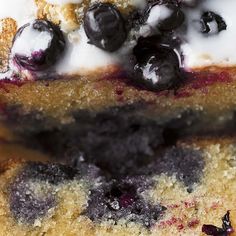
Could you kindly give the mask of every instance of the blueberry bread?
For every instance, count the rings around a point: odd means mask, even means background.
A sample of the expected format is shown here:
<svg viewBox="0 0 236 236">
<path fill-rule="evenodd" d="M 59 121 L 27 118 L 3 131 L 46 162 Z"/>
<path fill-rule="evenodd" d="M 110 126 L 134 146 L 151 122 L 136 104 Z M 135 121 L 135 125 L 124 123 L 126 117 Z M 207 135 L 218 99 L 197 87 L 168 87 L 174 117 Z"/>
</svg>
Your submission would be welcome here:
<svg viewBox="0 0 236 236">
<path fill-rule="evenodd" d="M 153 159 L 148 163 L 132 169 L 128 175 L 117 177 L 109 173 L 104 169 L 85 162 L 80 158 L 73 166 L 35 162 L 11 161 L 1 165 L 0 198 L 1 209 L 0 220 L 2 226 L 0 230 L 1 235 L 132 235 L 211 235 L 215 236 L 222 235 L 232 235 L 236 226 L 235 191 L 235 139 L 229 138 L 214 139 L 207 138 L 181 141 L 176 145 L 158 151 Z"/>
</svg>

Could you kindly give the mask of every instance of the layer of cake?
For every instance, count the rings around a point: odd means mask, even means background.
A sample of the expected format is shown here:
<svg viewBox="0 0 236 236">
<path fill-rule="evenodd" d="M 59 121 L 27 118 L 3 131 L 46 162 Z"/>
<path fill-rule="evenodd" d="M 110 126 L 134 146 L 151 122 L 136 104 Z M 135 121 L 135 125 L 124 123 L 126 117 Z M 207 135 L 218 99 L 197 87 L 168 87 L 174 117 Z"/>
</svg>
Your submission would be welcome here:
<svg viewBox="0 0 236 236">
<path fill-rule="evenodd" d="M 14 22 L 17 26 L 12 33 L 14 35 L 19 28 L 35 19 L 45 19 L 58 24 L 63 33 L 66 43 L 65 50 L 61 55 L 57 63 L 50 68 L 50 72 L 64 75 L 67 74 L 73 74 L 82 75 L 92 73 L 97 69 L 107 69 L 107 67 L 116 66 L 127 67 L 132 57 L 132 51 L 139 37 L 146 37 L 158 34 L 158 24 L 164 19 L 170 17 L 172 11 L 168 7 L 171 1 L 158 1 L 142 2 L 134 0 L 105 1 L 112 4 L 120 10 L 123 15 L 127 29 L 127 38 L 123 44 L 113 52 L 101 49 L 92 42 L 88 35 L 84 21 L 85 13 L 96 2 L 87 0 L 71 1 L 50 1 L 40 0 L 20 1 L 10 0 L 3 7 L 0 12 L 0 16 L 1 24 L 6 28 L 11 27 L 12 22 L 5 22 L 7 18 Z M 181 63 L 186 70 L 190 70 L 201 67 L 216 66 L 220 67 L 236 65 L 236 59 L 234 55 L 234 41 L 236 29 L 234 23 L 234 9 L 236 5 L 235 1 L 229 0 L 223 2 L 220 0 L 200 1 L 193 3 L 186 1 L 181 2 L 176 0 L 173 4 L 178 5 L 184 15 L 184 21 L 183 26 L 176 30 L 169 30 L 172 38 L 171 40 L 177 40 L 180 46 L 172 48 L 180 53 Z M 33 46 L 35 39 L 35 35 L 32 30 L 32 33 L 24 34 L 20 36 L 24 42 L 29 42 L 29 44 L 22 43 L 18 43 L 10 53 L 13 37 L 5 39 L 1 43 L 1 47 L 8 47 L 8 54 L 10 54 L 10 72 L 1 74 L 1 78 L 11 78 L 20 72 L 22 77 L 35 78 L 35 75 L 31 71 L 19 69 L 14 63 L 14 55 L 25 50 L 25 54 L 31 49 L 25 49 L 25 46 Z M 45 41 L 40 44 L 48 43 L 46 38 L 39 36 L 36 41 Z M 9 55 L 4 54 L 1 59 L 5 62 Z M 131 18 L 134 13 L 139 16 L 135 21 Z M 172 47 L 168 40 L 161 44 Z M 2 36 L 7 31 L 2 29 Z M 208 14 L 208 18 L 204 18 L 204 14 Z M 209 27 L 209 32 L 203 27 Z M 166 32 L 161 32 L 162 36 L 166 34 Z M 153 3 L 155 7 L 151 7 Z M 132 25 L 129 30 L 129 25 Z"/>
<path fill-rule="evenodd" d="M 219 235 L 234 235 L 232 230 L 236 227 L 235 216 L 235 177 L 235 139 L 230 138 L 212 139 L 203 138 L 179 142 L 176 146 L 170 147 L 157 152 L 150 165 L 145 165 L 136 169 L 136 175 L 128 176 L 117 179 L 103 175 L 103 170 L 82 161 L 76 169 L 58 164 L 45 164 L 33 162 L 9 162 L 1 165 L 0 198 L 1 208 L 0 221 L 2 226 L 0 230 L 1 235 L 36 235 L 40 234 L 53 235 L 63 234 L 68 235 L 153 235 Z"/>
<path fill-rule="evenodd" d="M 11 108 L 18 107 L 21 109 L 21 115 L 26 115 L 35 112 L 47 117 L 50 117 L 60 123 L 69 123 L 73 122 L 73 112 L 84 110 L 99 112 L 114 107 L 120 107 L 140 103 L 145 104 L 142 112 L 146 113 L 158 120 L 168 116 L 189 110 L 198 111 L 203 113 L 214 114 L 218 112 L 223 114 L 234 110 L 235 102 L 234 96 L 235 92 L 235 74 L 236 70 L 233 68 L 218 69 L 210 68 L 209 69 L 198 73 L 190 73 L 180 81 L 178 88 L 162 92 L 148 91 L 140 85 L 136 84 L 135 80 L 131 81 L 128 79 L 126 74 L 118 70 L 106 73 L 98 73 L 92 77 L 74 77 L 57 80 L 52 80 L 22 83 L 18 82 L 12 83 L 8 81 L 1 81 L 0 86 L 1 92 L 0 97 L 2 114 L 8 115 L 8 107 L 10 112 Z"/>
</svg>

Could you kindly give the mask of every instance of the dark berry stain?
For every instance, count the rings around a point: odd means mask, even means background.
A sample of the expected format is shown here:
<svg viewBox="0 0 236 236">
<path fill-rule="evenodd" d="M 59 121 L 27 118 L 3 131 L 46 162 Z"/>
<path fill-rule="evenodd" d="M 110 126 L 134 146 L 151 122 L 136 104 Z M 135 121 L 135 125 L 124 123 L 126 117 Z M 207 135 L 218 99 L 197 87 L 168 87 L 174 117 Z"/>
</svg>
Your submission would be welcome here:
<svg viewBox="0 0 236 236">
<path fill-rule="evenodd" d="M 156 175 L 160 174 L 165 173 L 169 175 L 174 175 L 187 186 L 189 191 L 191 191 L 191 187 L 194 183 L 198 183 L 201 177 L 201 174 L 205 164 L 203 156 L 201 151 L 188 148 L 177 147 L 173 147 L 164 152 L 163 154 L 156 157 L 155 161 L 150 164 L 146 167 L 144 167 L 143 172 L 147 175 L 152 175 L 156 174 Z"/>
<path fill-rule="evenodd" d="M 84 27 L 86 34 L 89 39 L 89 43 L 90 43 L 102 49 L 110 52 L 115 51 L 120 48 L 126 39 L 127 35 L 125 26 L 125 22 L 121 14 L 117 8 L 113 4 L 107 3 L 94 3 L 88 10 L 85 14 L 84 19 Z"/>
<path fill-rule="evenodd" d="M 41 193 L 40 196 L 36 196 L 38 195 L 33 191 L 29 181 L 20 178 L 16 178 L 18 179 L 11 185 L 10 190 L 10 200 L 9 198 L 10 205 L 10 209 L 13 215 L 18 221 L 23 222 L 28 224 L 32 224 L 36 221 L 35 220 L 45 216 L 47 214 L 48 210 L 55 206 L 56 205 L 56 201 L 54 196 L 48 193 Z"/>
<path fill-rule="evenodd" d="M 27 165 L 27 166 L 21 174 L 24 179 L 30 179 L 48 182 L 55 185 L 67 180 L 72 180 L 78 175 L 78 171 L 70 167 L 64 165 L 56 164 L 46 164 L 34 162 L 32 162 Z"/>
<path fill-rule="evenodd" d="M 35 220 L 42 217 L 46 215 L 49 209 L 50 209 L 56 205 L 56 201 L 54 193 L 52 194 L 53 190 L 53 186 L 63 182 L 63 181 L 70 180 L 74 179 L 78 172 L 78 171 L 68 167 L 58 164 L 51 164 L 33 163 L 33 162 L 27 164 L 16 178 L 14 182 L 11 184 L 9 189 L 10 193 L 10 200 L 9 198 L 11 212 L 17 220 L 26 223 L 33 224 Z M 37 184 L 39 184 L 41 188 L 37 189 Z M 49 183 L 48 185 L 45 183 Z"/>
<path fill-rule="evenodd" d="M 186 79 L 186 85 L 191 85 L 189 86 L 193 89 L 200 89 L 204 88 L 208 86 L 214 85 L 216 83 L 228 83 L 232 82 L 232 78 L 230 77 L 229 73 L 225 72 L 217 73 L 205 72 L 202 72 L 198 73 L 189 73 Z"/>
<path fill-rule="evenodd" d="M 206 234 L 206 235 L 217 236 L 228 236 L 234 232 L 234 230 L 231 224 L 230 219 L 230 213 L 228 210 L 227 212 L 222 219 L 222 226 L 221 228 L 213 225 L 208 225 L 204 224 L 202 227 L 202 232 Z"/>
<path fill-rule="evenodd" d="M 155 205 L 150 203 L 142 197 L 142 192 L 148 188 L 148 185 L 146 180 L 140 177 L 136 178 L 127 178 L 121 181 L 116 180 L 106 183 L 99 187 L 91 191 L 90 198 L 88 202 L 88 206 L 84 214 L 88 216 L 92 220 L 96 222 L 109 219 L 113 220 L 116 222 L 122 218 L 128 219 L 130 222 L 134 222 L 139 223 L 147 227 L 151 227 L 161 216 L 163 212 L 164 214 L 165 207 L 158 204 Z"/>
</svg>

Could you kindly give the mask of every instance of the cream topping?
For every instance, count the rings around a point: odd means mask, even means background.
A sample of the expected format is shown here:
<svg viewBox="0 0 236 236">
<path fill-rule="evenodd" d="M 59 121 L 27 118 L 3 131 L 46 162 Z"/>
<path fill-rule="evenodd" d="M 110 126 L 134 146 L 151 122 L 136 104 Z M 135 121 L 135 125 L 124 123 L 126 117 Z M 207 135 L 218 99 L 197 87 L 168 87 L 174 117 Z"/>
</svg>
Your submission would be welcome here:
<svg viewBox="0 0 236 236">
<path fill-rule="evenodd" d="M 208 1 L 203 1 L 199 8 L 195 9 L 189 9 L 186 13 L 186 17 L 187 21 L 188 29 L 186 36 L 186 43 L 182 44 L 182 48 L 184 55 L 184 62 L 186 67 L 190 68 L 216 65 L 223 66 L 231 66 L 236 65 L 236 45 L 235 41 L 236 37 L 236 16 L 235 12 L 236 6 L 236 0 L 206 0 Z M 220 33 L 213 35 L 205 35 L 201 33 L 195 23 L 200 19 L 203 12 L 210 11 L 214 12 L 218 14 L 223 18 L 227 25 L 227 29 L 220 32 Z"/>
<path fill-rule="evenodd" d="M 55 70 L 60 74 L 72 74 L 76 73 L 80 74 L 90 70 L 96 70 L 96 68 L 105 67 L 112 65 L 116 65 L 123 64 L 129 58 L 127 58 L 130 53 L 136 42 L 134 41 L 129 41 L 125 42 L 123 46 L 119 50 L 112 53 L 103 50 L 87 42 L 89 41 L 82 26 L 79 30 L 72 32 L 67 36 L 67 49 L 61 60 L 59 62 L 55 67 Z"/>
<path fill-rule="evenodd" d="M 37 8 L 35 3 L 34 0 L 0 0 L 0 19 L 8 18 L 12 18 L 17 22 L 18 26 L 19 27 L 26 23 L 27 23 L 31 20 L 35 19 L 36 18 L 36 14 Z"/>
</svg>

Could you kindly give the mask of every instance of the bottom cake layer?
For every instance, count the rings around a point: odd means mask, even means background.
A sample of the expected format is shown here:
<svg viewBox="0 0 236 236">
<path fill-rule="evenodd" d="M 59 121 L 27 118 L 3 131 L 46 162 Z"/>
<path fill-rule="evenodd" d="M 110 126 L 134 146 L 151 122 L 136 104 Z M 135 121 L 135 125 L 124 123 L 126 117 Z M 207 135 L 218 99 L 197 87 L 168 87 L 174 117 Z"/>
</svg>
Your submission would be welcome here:
<svg viewBox="0 0 236 236">
<path fill-rule="evenodd" d="M 125 175 L 114 176 L 92 164 L 84 162 L 82 157 L 77 163 L 77 168 L 59 164 L 17 161 L 9 161 L 1 165 L 0 172 L 0 222 L 1 226 L 0 235 L 100 235 L 115 235 L 119 236 L 138 235 L 223 235 L 234 235 L 233 230 L 236 226 L 236 211 L 235 207 L 236 201 L 236 139 L 232 138 L 194 138 L 196 139 L 179 141 L 176 145 L 159 149 L 148 163 L 138 166 L 135 172 Z"/>
</svg>

